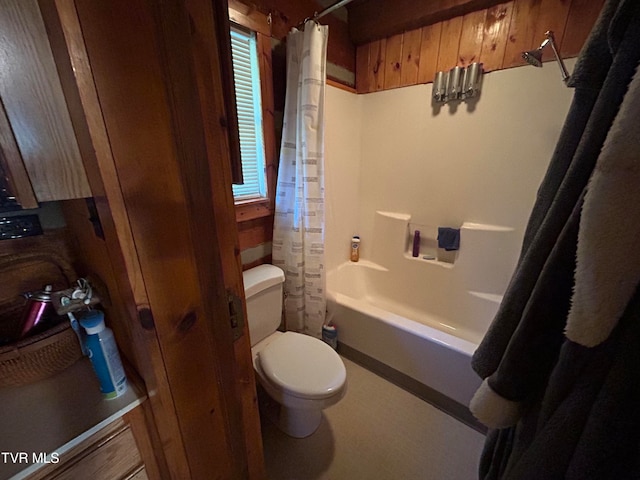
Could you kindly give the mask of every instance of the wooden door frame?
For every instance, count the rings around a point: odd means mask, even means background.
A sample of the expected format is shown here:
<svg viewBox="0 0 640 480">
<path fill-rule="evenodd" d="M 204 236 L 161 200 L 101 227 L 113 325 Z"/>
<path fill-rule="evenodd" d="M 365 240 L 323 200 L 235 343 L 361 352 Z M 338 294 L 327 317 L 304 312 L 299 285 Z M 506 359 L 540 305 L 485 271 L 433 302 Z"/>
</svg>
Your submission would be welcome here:
<svg viewBox="0 0 640 480">
<path fill-rule="evenodd" d="M 229 153 L 217 37 L 221 33 L 214 19 L 215 8 L 208 0 L 121 0 L 101 3 L 89 0 L 40 0 L 87 172 L 105 234 L 109 256 L 117 272 L 120 294 L 127 301 L 130 318 L 113 320 L 125 322 L 132 333 L 135 364 L 147 386 L 166 467 L 165 475 L 174 478 L 265 478 L 252 363 L 246 324 L 239 340 L 233 342 L 228 306 L 229 291 L 243 298 L 240 258 L 230 182 Z"/>
</svg>

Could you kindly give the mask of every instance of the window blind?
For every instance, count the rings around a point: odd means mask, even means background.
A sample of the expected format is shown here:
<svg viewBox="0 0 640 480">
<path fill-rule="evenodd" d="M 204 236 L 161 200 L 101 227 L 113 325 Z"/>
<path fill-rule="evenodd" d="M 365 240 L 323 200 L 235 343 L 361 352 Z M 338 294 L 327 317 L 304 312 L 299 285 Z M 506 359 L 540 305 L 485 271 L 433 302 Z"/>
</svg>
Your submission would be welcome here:
<svg viewBox="0 0 640 480">
<path fill-rule="evenodd" d="M 234 199 L 239 200 L 266 197 L 265 166 L 260 81 L 255 32 L 246 31 L 231 25 L 231 42 L 238 121 L 241 159 L 244 184 L 240 185 L 233 185 Z"/>
</svg>

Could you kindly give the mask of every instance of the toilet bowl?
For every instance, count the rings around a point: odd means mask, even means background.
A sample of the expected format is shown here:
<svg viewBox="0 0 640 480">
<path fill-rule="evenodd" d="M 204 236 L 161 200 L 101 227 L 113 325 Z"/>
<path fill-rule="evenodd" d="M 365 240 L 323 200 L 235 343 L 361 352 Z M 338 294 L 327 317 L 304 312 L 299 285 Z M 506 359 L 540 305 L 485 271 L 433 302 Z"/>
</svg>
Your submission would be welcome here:
<svg viewBox="0 0 640 480">
<path fill-rule="evenodd" d="M 243 272 L 249 331 L 254 368 L 259 383 L 264 390 L 279 406 L 278 411 L 272 420 L 285 433 L 293 437 L 302 438 L 309 436 L 319 427 L 322 417 L 322 410 L 338 402 L 346 393 L 346 370 L 340 357 L 332 348 L 317 338 L 293 332 L 281 332 L 277 330 L 281 322 L 283 271 L 274 265 L 262 265 Z"/>
</svg>

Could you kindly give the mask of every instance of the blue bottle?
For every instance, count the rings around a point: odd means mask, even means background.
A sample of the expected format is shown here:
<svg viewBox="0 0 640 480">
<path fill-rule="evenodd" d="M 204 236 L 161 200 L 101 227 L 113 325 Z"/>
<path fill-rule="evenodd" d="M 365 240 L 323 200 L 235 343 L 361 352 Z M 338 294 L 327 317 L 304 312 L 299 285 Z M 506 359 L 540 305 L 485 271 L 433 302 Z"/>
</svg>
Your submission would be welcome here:
<svg viewBox="0 0 640 480">
<path fill-rule="evenodd" d="M 105 398 L 112 399 L 123 395 L 127 388 L 127 381 L 112 330 L 105 326 L 103 311 L 92 310 L 85 313 L 79 322 L 84 327 L 87 333 L 85 344 L 90 359 L 100 384 L 100 390 Z"/>
</svg>

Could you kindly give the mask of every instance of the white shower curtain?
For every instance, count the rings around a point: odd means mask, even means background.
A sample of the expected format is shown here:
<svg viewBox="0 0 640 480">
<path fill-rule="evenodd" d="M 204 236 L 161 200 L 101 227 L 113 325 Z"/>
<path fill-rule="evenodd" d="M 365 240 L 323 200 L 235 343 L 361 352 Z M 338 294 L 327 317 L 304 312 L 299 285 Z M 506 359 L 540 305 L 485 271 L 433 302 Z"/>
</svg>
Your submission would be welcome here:
<svg viewBox="0 0 640 480">
<path fill-rule="evenodd" d="M 273 263 L 285 270 L 285 313 L 288 329 L 318 337 L 321 335 L 326 309 L 324 255 L 324 104 L 326 73 L 326 55 L 328 28 L 308 20 L 302 32 L 294 28 L 287 38 L 287 84 L 282 141 L 277 185 L 272 257 Z"/>
</svg>

